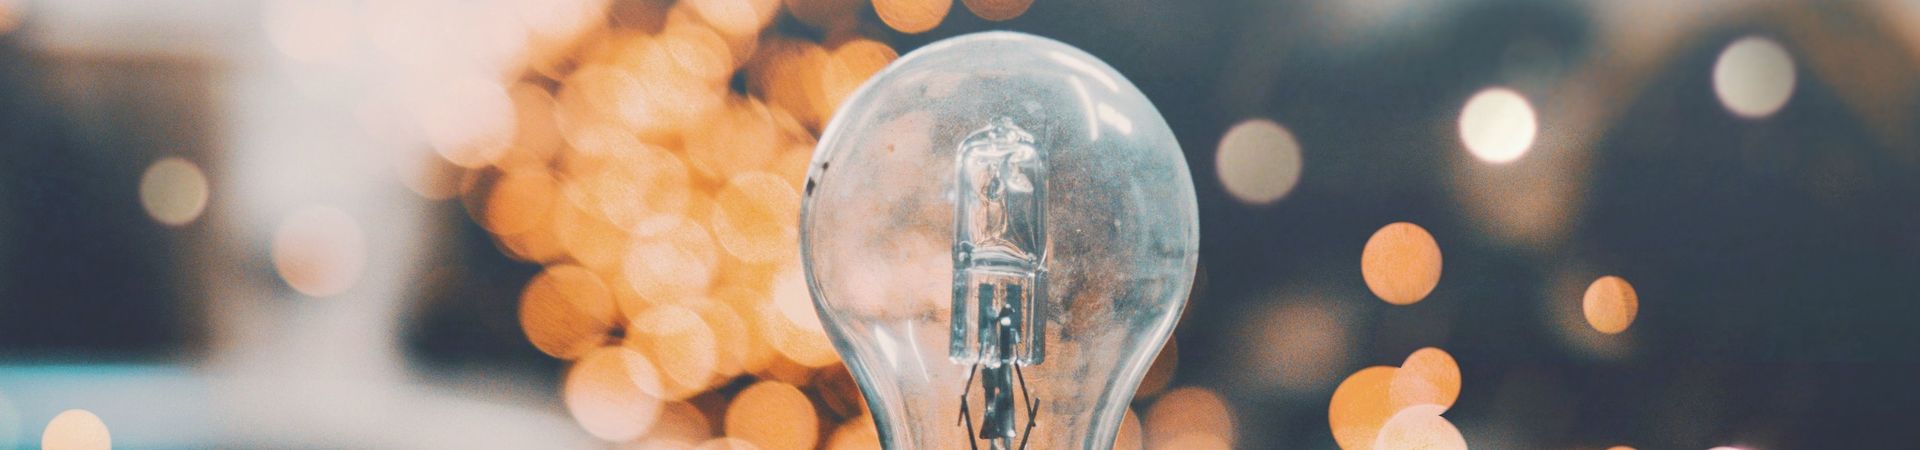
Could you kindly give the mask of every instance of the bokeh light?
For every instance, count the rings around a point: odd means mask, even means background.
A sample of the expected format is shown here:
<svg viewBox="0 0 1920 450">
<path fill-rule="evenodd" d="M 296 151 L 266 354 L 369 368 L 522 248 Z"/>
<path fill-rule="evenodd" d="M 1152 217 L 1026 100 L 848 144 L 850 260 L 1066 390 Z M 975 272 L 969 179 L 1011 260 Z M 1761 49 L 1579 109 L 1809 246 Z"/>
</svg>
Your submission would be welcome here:
<svg viewBox="0 0 1920 450">
<path fill-rule="evenodd" d="M 1394 413 L 1390 405 L 1389 395 L 1391 383 L 1398 369 L 1390 366 L 1371 366 L 1363 369 L 1347 377 L 1335 390 L 1330 400 L 1328 415 L 1329 425 L 1337 444 L 1344 450 L 1363 450 L 1370 449 L 1380 429 Z"/>
<path fill-rule="evenodd" d="M 646 436 L 651 439 L 658 439 L 679 442 L 691 447 L 692 443 L 703 442 L 713 437 L 713 427 L 707 416 L 695 405 L 682 401 L 674 401 L 663 404 L 652 429 L 647 432 Z M 641 444 L 638 448 L 645 449 L 653 448 Z M 634 443 L 646 443 L 644 439 Z"/>
<path fill-rule="evenodd" d="M 521 326 L 529 341 L 543 352 L 560 359 L 572 360 L 608 342 L 610 333 L 618 330 L 619 314 L 609 289 L 597 275 L 581 267 L 569 265 L 550 266 L 530 281 L 522 293 L 519 313 Z"/>
<path fill-rule="evenodd" d="M 1451 355 L 1439 348 L 1429 347 L 1417 350 L 1410 355 L 1395 373 L 1389 387 L 1389 405 L 1391 409 L 1400 410 L 1419 405 L 1436 405 L 1443 411 L 1451 407 L 1460 394 L 1461 386 L 1461 374 L 1457 363 Z"/>
<path fill-rule="evenodd" d="M 563 401 L 574 418 L 589 434 L 612 443 L 636 439 L 646 433 L 661 415 L 661 400 L 648 392 L 658 392 L 661 388 L 660 375 L 645 355 L 627 348 L 614 346 L 598 348 L 581 357 L 568 371 L 562 390 Z"/>
<path fill-rule="evenodd" d="M 1788 52 L 1779 43 L 1765 37 L 1749 36 L 1732 42 L 1720 54 L 1714 66 L 1712 76 L 1714 91 L 1723 106 L 1736 115 L 1748 119 L 1757 119 L 1770 116 L 1784 106 L 1793 93 L 1796 77 L 1794 62 Z"/>
<path fill-rule="evenodd" d="M 1178 443 L 1194 435 L 1208 437 L 1226 444 L 1230 448 L 1235 436 L 1235 423 L 1231 408 L 1219 394 L 1205 388 L 1193 387 L 1183 387 L 1166 392 L 1154 401 L 1144 417 L 1144 437 L 1148 448 L 1185 448 Z"/>
<path fill-rule="evenodd" d="M 805 394 L 791 384 L 770 380 L 756 383 L 740 392 L 726 409 L 725 418 L 726 435 L 746 440 L 766 450 L 803 450 L 813 448 L 819 437 L 819 426 L 814 407 Z"/>
<path fill-rule="evenodd" d="M 794 283 L 788 282 L 789 288 L 779 290 L 775 299 L 757 306 L 761 329 L 774 349 L 788 360 L 806 367 L 819 367 L 839 362 L 839 358 L 831 343 L 824 334 L 816 314 L 807 313 L 808 309 L 800 307 L 802 300 L 795 300 L 809 294 L 804 288 L 793 288 Z"/>
<path fill-rule="evenodd" d="M 847 421 L 840 425 L 832 434 L 824 446 L 824 450 L 882 450 L 876 426 L 871 416 L 864 415 Z"/>
<path fill-rule="evenodd" d="M 1219 143 L 1215 159 L 1216 169 L 1222 182 L 1229 194 L 1242 202 L 1257 205 L 1270 204 L 1286 196 L 1298 183 L 1302 169 L 1301 149 L 1291 132 L 1274 122 L 1266 119 L 1250 119 L 1241 122 L 1228 130 Z"/>
<path fill-rule="evenodd" d="M 83 409 L 71 409 L 59 413 L 48 423 L 43 432 L 41 440 L 41 448 L 45 450 L 108 450 L 112 448 L 111 437 L 108 427 L 96 414 Z"/>
<path fill-rule="evenodd" d="M 661 398 L 679 400 L 706 389 L 713 378 L 718 356 L 715 336 L 700 315 L 685 307 L 667 304 L 652 308 L 631 318 L 625 345 L 649 356 L 661 373 L 663 391 L 651 393 Z"/>
<path fill-rule="evenodd" d="M 1446 408 L 1436 405 L 1418 405 L 1399 410 L 1382 426 L 1371 448 L 1375 450 L 1467 450 L 1468 446 L 1459 430 L 1440 414 Z"/>
<path fill-rule="evenodd" d="M 446 81 L 427 91 L 427 95 L 415 105 L 413 112 L 427 141 L 444 158 L 460 167 L 477 168 L 490 164 L 499 159 L 513 142 L 517 117 L 515 107 L 506 87 L 496 81 L 476 76 L 469 76 Z"/>
<path fill-rule="evenodd" d="M 835 109 L 865 81 L 899 57 L 897 51 L 885 44 L 875 40 L 856 38 L 839 44 L 830 51 L 830 59 L 822 78 L 822 89 L 829 107 Z M 811 155 L 810 147 L 805 153 Z"/>
<path fill-rule="evenodd" d="M 180 157 L 167 157 L 156 161 L 146 169 L 140 181 L 139 194 L 141 204 L 151 218 L 163 224 L 171 226 L 181 226 L 192 222 L 203 213 L 208 204 L 210 190 L 207 178 L 198 166 Z"/>
<path fill-rule="evenodd" d="M 1626 330 L 1635 319 L 1638 309 L 1638 297 L 1633 287 L 1624 279 L 1617 276 L 1608 275 L 1595 280 L 1586 290 L 1582 300 L 1584 317 L 1595 330 L 1608 334 L 1617 334 Z"/>
<path fill-rule="evenodd" d="M 1467 101 L 1460 113 L 1458 130 L 1462 142 L 1474 156 L 1486 162 L 1500 164 L 1514 161 L 1525 155 L 1532 145 L 1538 131 L 1538 126 L 1534 109 L 1530 102 L 1518 92 L 1504 87 L 1494 87 L 1479 91 Z"/>
<path fill-rule="evenodd" d="M 757 33 L 774 18 L 781 4 L 779 0 L 688 0 L 687 2 L 699 16 L 721 33 L 736 36 L 749 36 Z"/>
<path fill-rule="evenodd" d="M 867 0 L 784 0 L 789 13 L 801 22 L 819 29 L 832 31 L 842 30 L 855 24 L 858 18 L 858 14 L 868 2 Z"/>
<path fill-rule="evenodd" d="M 718 251 L 706 229 L 691 220 L 682 218 L 660 235 L 637 240 L 627 254 L 623 265 L 625 275 L 634 291 L 643 297 L 655 301 L 679 301 L 697 296 L 711 285 L 719 266 Z"/>
<path fill-rule="evenodd" d="M 559 195 L 560 182 L 543 168 L 531 168 L 522 170 L 513 170 L 501 175 L 485 193 L 485 204 L 471 210 L 478 213 L 477 222 L 488 231 L 502 235 L 519 235 L 546 224 L 551 218 L 553 207 L 551 200 Z"/>
<path fill-rule="evenodd" d="M 977 16 L 990 21 L 1003 21 L 1015 18 L 1023 14 L 1031 7 L 1034 0 L 963 0 L 964 5 Z"/>
<path fill-rule="evenodd" d="M 938 26 L 948 14 L 952 6 L 953 0 L 873 0 L 873 6 L 877 16 L 888 26 L 901 33 L 914 34 L 926 32 Z"/>
<path fill-rule="evenodd" d="M 766 172 L 748 172 L 732 178 L 715 198 L 718 204 L 711 221 L 716 239 L 728 253 L 748 263 L 766 263 L 792 260 L 797 254 L 797 224 L 787 219 L 799 215 L 799 196 L 789 183 L 777 176 Z"/>
<path fill-rule="evenodd" d="M 1439 284 L 1442 268 L 1442 257 L 1440 249 L 1431 234 L 1418 225 L 1406 222 L 1397 222 L 1383 227 L 1372 235 L 1363 248 L 1361 264 L 1363 278 L 1369 288 L 1376 296 L 1389 303 L 1397 305 L 1409 305 L 1423 300 Z"/>
<path fill-rule="evenodd" d="M 345 292 L 358 282 L 367 264 L 367 243 L 359 224 L 353 217 L 338 209 L 324 206 L 313 206 L 295 211 L 283 219 L 272 240 L 272 254 L 274 265 L 283 280 L 296 291 L 312 297 L 330 297 Z"/>
<path fill-rule="evenodd" d="M 1635 337 L 1629 333 L 1609 335 L 1598 331 L 1585 316 L 1585 292 L 1592 288 L 1597 275 L 1577 263 L 1555 270 L 1540 292 L 1537 310 L 1542 321 L 1549 324 L 1562 345 L 1578 357 L 1589 360 L 1620 361 L 1632 355 L 1637 349 Z"/>
</svg>

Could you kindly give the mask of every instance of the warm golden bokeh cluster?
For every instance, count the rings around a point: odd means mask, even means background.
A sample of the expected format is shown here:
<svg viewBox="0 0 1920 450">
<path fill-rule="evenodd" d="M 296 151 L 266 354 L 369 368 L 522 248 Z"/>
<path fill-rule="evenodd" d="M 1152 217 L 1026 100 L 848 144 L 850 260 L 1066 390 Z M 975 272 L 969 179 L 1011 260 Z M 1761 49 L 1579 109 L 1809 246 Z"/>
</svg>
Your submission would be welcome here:
<svg viewBox="0 0 1920 450">
<path fill-rule="evenodd" d="M 422 135 L 446 166 L 461 171 L 456 191 L 474 219 L 513 258 L 545 266 L 523 289 L 519 318 L 529 341 L 544 353 L 570 362 L 561 394 L 572 416 L 593 436 L 633 448 L 769 449 L 878 448 L 874 422 L 818 322 L 799 267 L 797 241 L 799 194 L 816 137 L 835 110 L 859 85 L 899 56 L 859 19 L 866 2 L 849 0 L 682 0 L 586 3 L 605 12 L 570 35 L 549 35 L 528 46 L 527 71 L 497 83 L 482 79 L 450 80 L 441 89 L 448 101 L 416 113 Z M 900 32 L 916 33 L 938 25 L 952 1 L 881 1 L 872 3 L 880 18 Z M 1003 19 L 1019 15 L 1030 1 L 967 3 Z M 773 23 L 784 13 L 810 29 L 798 34 L 774 30 Z"/>
<path fill-rule="evenodd" d="M 898 56 L 892 48 L 860 33 L 852 3 L 787 1 L 828 37 L 818 40 L 769 30 L 783 6 L 778 0 L 688 0 L 677 2 L 623 2 L 610 7 L 603 24 L 586 28 L 569 44 L 529 58 L 532 70 L 497 93 L 508 108 L 512 133 L 427 133 L 446 162 L 467 169 L 459 190 L 472 216 L 514 258 L 546 266 L 522 291 L 521 322 L 528 339 L 543 352 L 571 362 L 561 393 L 569 411 L 588 433 L 636 448 L 807 449 L 824 442 L 840 448 L 870 447 L 873 424 L 815 317 L 799 271 L 797 241 L 799 190 L 818 130 L 853 89 Z"/>
</svg>

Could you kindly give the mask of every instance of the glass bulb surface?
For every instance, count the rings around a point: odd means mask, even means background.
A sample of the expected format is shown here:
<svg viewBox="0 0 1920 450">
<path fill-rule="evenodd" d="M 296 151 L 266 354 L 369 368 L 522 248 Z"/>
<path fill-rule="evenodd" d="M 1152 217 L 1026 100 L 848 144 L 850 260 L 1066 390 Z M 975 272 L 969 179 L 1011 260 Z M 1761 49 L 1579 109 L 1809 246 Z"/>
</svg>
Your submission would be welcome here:
<svg viewBox="0 0 1920 450">
<path fill-rule="evenodd" d="M 829 123 L 814 156 L 804 188 L 800 240 L 809 286 L 823 324 L 866 396 L 883 444 L 889 449 L 1110 449 L 1139 380 L 1171 332 L 1185 304 L 1197 260 L 1198 222 L 1191 176 L 1178 144 L 1159 112 L 1130 82 L 1098 59 L 1064 43 L 1020 33 L 990 31 L 939 41 L 904 56 L 856 90 Z"/>
</svg>

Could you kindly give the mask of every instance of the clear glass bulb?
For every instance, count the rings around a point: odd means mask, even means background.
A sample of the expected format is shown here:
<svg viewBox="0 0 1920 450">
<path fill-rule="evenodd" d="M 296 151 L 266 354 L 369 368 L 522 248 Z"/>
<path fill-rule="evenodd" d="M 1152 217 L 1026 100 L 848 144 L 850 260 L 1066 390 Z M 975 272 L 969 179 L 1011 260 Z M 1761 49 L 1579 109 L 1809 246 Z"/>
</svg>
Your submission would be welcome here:
<svg viewBox="0 0 1920 450">
<path fill-rule="evenodd" d="M 860 87 L 827 126 L 804 187 L 800 239 L 808 283 L 823 323 L 865 395 L 883 443 L 889 449 L 1110 449 L 1135 389 L 1183 309 L 1197 260 L 1198 222 L 1191 177 L 1179 146 L 1160 113 L 1130 82 L 1093 56 L 1057 41 L 1016 33 L 990 31 L 936 42 L 903 57 Z"/>
</svg>

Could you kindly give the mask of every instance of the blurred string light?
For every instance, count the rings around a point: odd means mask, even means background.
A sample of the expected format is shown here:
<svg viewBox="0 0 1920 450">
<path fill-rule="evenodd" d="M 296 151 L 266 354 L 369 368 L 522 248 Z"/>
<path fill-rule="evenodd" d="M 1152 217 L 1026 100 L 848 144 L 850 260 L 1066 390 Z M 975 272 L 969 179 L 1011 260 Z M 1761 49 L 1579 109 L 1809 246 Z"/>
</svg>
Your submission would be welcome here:
<svg viewBox="0 0 1920 450">
<path fill-rule="evenodd" d="M 1328 421 L 1337 444 L 1344 450 L 1427 449 L 1467 449 L 1460 431 L 1440 415 L 1450 408 L 1459 395 L 1461 374 L 1452 357 L 1442 350 L 1429 347 L 1414 352 L 1399 366 L 1372 366 L 1352 374 L 1336 388 L 1329 404 Z"/>
<path fill-rule="evenodd" d="M 197 165 L 179 157 L 166 157 L 155 162 L 147 168 L 141 179 L 139 187 L 139 197 L 142 205 L 150 217 L 163 224 L 171 226 L 182 226 L 192 222 L 202 214 L 207 206 L 210 190 L 207 178 Z"/>
<path fill-rule="evenodd" d="M 284 281 L 295 290 L 312 297 L 331 297 L 346 291 L 354 286 L 361 277 L 368 261 L 367 243 L 358 222 L 351 216 L 338 209 L 324 206 L 309 206 L 287 215 L 281 222 L 273 237 L 271 250 L 274 266 Z"/>
<path fill-rule="evenodd" d="M 1524 156 L 1533 143 L 1537 132 L 1536 112 L 1526 98 L 1514 90 L 1503 87 L 1492 87 L 1480 91 L 1471 97 L 1460 112 L 1459 131 L 1462 142 L 1473 155 L 1486 162 L 1500 164 L 1511 162 Z"/>
<path fill-rule="evenodd" d="M 1786 50 L 1776 41 L 1765 37 L 1747 36 L 1732 42 L 1720 54 L 1714 66 L 1712 76 L 1714 91 L 1722 105 L 1737 116 L 1748 119 L 1758 119 L 1770 116 L 1784 106 L 1793 92 L 1796 76 L 1793 60 Z"/>
<path fill-rule="evenodd" d="M 95 414 L 83 409 L 71 409 L 59 413 L 48 423 L 42 435 L 41 448 L 45 450 L 108 450 L 112 448 L 110 433 L 105 423 Z"/>
<path fill-rule="evenodd" d="M 1436 287 L 1441 275 L 1442 263 L 1441 251 L 1431 234 L 1418 225 L 1406 222 L 1396 222 L 1383 227 L 1372 235 L 1363 248 L 1361 265 L 1363 278 L 1370 290 L 1382 300 L 1395 305 L 1408 305 L 1421 301 Z"/>
<path fill-rule="evenodd" d="M 1302 169 L 1301 149 L 1291 132 L 1273 121 L 1265 119 L 1249 119 L 1235 125 L 1222 137 L 1216 152 L 1216 168 L 1222 183 L 1230 195 L 1244 203 L 1255 205 L 1271 204 L 1287 195 L 1298 183 Z"/>
<path fill-rule="evenodd" d="M 1637 293 L 1627 281 L 1617 276 L 1608 275 L 1595 280 L 1587 289 L 1582 297 L 1583 313 L 1588 323 L 1597 331 L 1607 334 L 1617 334 L 1627 329 L 1637 314 L 1639 306 Z"/>
</svg>

